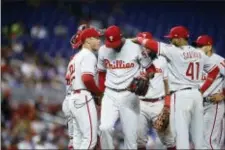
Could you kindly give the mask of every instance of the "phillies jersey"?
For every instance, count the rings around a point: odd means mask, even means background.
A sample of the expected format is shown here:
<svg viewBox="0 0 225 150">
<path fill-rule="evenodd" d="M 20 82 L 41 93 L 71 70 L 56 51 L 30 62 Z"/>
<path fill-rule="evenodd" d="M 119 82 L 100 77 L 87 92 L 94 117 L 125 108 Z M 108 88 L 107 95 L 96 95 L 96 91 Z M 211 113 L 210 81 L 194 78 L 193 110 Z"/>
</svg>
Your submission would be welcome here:
<svg viewBox="0 0 225 150">
<path fill-rule="evenodd" d="M 207 56 L 200 50 L 188 45 L 180 47 L 176 47 L 175 45 L 162 43 L 160 41 L 159 45 L 159 49 L 158 53 L 161 55 L 165 56 L 168 60 L 168 65 L 170 84 L 170 90 L 172 91 L 176 91 L 181 89 L 190 87 L 193 88 L 199 88 L 200 82 L 201 84 L 201 79 L 203 72 L 203 70 L 207 72 L 211 71 L 214 67 L 218 66 L 213 62 L 211 62 L 211 61 L 208 56 Z"/>
<path fill-rule="evenodd" d="M 126 39 L 124 44 L 120 51 L 121 52 L 117 52 L 113 49 L 112 48 L 108 48 L 104 45 L 99 49 L 98 58 L 98 63 L 97 68 L 101 71 L 106 71 L 106 79 L 105 83 L 106 87 L 108 87 L 116 89 L 123 89 L 127 88 L 133 79 L 135 77 L 139 75 L 140 74 L 140 70 L 143 66 L 143 68 L 149 67 L 151 63 L 151 59 L 150 59 L 145 51 L 138 45 L 134 43 L 129 39 Z"/>
<path fill-rule="evenodd" d="M 87 89 L 82 80 L 82 75 L 85 74 L 90 74 L 94 76 L 95 80 L 96 83 L 96 73 L 97 73 L 96 69 L 97 59 L 94 53 L 91 51 L 85 48 L 82 48 L 75 56 L 71 61 L 72 61 L 70 67 L 69 65 L 70 78 L 71 86 L 72 90 Z"/>
<path fill-rule="evenodd" d="M 220 70 L 220 73 L 209 88 L 204 92 L 203 97 L 206 97 L 216 93 L 219 93 L 223 91 L 223 85 L 225 73 L 225 59 L 222 57 L 216 54 L 213 54 L 213 55 L 209 57 L 209 59 L 217 64 Z M 203 73 L 202 80 L 202 84 L 203 84 L 207 77 L 207 72 L 204 71 Z"/>
<path fill-rule="evenodd" d="M 138 98 L 142 99 L 146 98 L 151 99 L 159 98 L 165 96 L 165 92 L 164 81 L 162 81 L 168 79 L 167 62 L 165 58 L 166 57 L 161 56 L 157 56 L 159 57 L 153 61 L 153 63 L 156 69 L 156 73 L 154 74 L 154 78 L 149 80 L 149 88 L 145 96 L 141 96 Z"/>
<path fill-rule="evenodd" d="M 70 59 L 68 66 L 67 65 L 67 69 L 65 78 L 66 80 L 66 95 L 69 95 L 71 91 L 71 82 L 70 79 L 71 81 L 70 76 L 70 70 L 69 69 L 73 62 L 72 60 L 74 56 Z"/>
</svg>

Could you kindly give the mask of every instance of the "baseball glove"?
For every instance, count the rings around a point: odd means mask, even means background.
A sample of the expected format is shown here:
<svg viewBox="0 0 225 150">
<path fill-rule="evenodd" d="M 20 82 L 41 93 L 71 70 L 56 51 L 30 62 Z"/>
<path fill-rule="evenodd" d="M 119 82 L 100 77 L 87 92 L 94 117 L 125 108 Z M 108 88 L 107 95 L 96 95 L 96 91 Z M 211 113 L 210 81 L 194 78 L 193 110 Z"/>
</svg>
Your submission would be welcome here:
<svg viewBox="0 0 225 150">
<path fill-rule="evenodd" d="M 217 93 L 213 94 L 213 95 L 209 97 L 210 101 L 214 103 L 217 103 L 224 100 L 225 96 L 224 97 L 223 93 Z"/>
<path fill-rule="evenodd" d="M 148 79 L 140 78 L 134 78 L 134 80 L 133 80 L 128 88 L 128 90 L 137 95 L 141 96 L 145 96 L 148 90 L 149 86 L 149 81 Z"/>
<path fill-rule="evenodd" d="M 154 123 L 153 121 L 153 126 L 158 132 L 162 132 L 166 130 L 169 124 L 170 110 L 170 108 L 164 106 L 164 107 L 158 117 L 156 121 Z"/>
</svg>

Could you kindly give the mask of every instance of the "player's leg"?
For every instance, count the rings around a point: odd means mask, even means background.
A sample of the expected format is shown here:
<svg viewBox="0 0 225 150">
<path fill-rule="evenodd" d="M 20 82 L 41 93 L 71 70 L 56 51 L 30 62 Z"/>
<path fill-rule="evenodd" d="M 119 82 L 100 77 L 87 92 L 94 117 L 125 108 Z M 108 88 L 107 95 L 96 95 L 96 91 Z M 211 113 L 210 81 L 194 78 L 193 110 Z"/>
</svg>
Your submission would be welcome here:
<svg viewBox="0 0 225 150">
<path fill-rule="evenodd" d="M 194 106 L 192 110 L 192 118 L 190 126 L 190 132 L 192 141 L 194 145 L 195 149 L 202 149 L 203 147 L 203 139 L 204 141 L 203 132 L 203 101 L 201 93 L 197 90 L 192 90 L 193 96 L 194 97 L 192 97 L 194 101 L 193 106 Z"/>
<path fill-rule="evenodd" d="M 170 126 L 172 125 L 169 125 L 167 129 L 166 128 L 165 132 L 157 132 L 157 134 L 162 144 L 167 147 L 167 149 L 171 150 L 175 150 L 176 148 L 175 137 L 171 131 L 171 127 Z M 152 103 L 152 106 L 150 110 L 151 112 L 151 116 L 153 123 L 157 118 L 158 116 L 161 112 L 164 106 L 164 101 L 157 101 L 159 102 Z M 171 119 L 171 117 L 169 118 Z M 169 121 L 171 122 L 171 120 Z"/>
<path fill-rule="evenodd" d="M 193 105 L 193 101 L 188 94 L 192 94 L 186 91 L 189 91 L 187 90 L 183 91 L 179 91 L 177 92 L 172 95 L 172 99 L 174 100 L 174 109 L 175 111 L 174 116 L 176 135 L 176 145 L 177 149 L 189 149 L 189 126 L 191 118 L 191 112 L 190 114 Z"/>
<path fill-rule="evenodd" d="M 114 149 L 113 139 L 114 125 L 119 116 L 118 109 L 116 105 L 115 104 L 113 97 L 105 93 L 102 100 L 101 113 L 100 129 L 101 133 L 100 138 L 101 148 L 104 149 Z"/>
<path fill-rule="evenodd" d="M 138 123 L 139 113 L 140 109 L 138 97 L 134 94 L 129 92 L 124 92 L 121 96 L 119 100 L 120 101 L 120 105 L 119 110 L 122 127 L 124 134 L 124 148 L 127 149 L 137 149 L 137 128 L 139 124 Z"/>
<path fill-rule="evenodd" d="M 65 116 L 66 122 L 66 124 L 68 128 L 68 132 L 69 140 L 68 147 L 69 149 L 73 148 L 73 117 L 71 111 L 69 109 L 69 99 L 68 97 L 64 99 L 62 106 L 62 110 Z"/>
<path fill-rule="evenodd" d="M 211 149 L 220 149 L 221 130 L 221 123 L 223 118 L 224 110 L 224 102 L 219 102 L 221 103 L 214 104 L 210 104 L 207 106 L 205 106 L 204 119 L 204 148 Z"/>
<path fill-rule="evenodd" d="M 144 112 L 142 110 L 140 113 L 138 124 L 139 122 L 138 127 L 138 140 L 137 138 L 138 149 L 146 149 L 146 145 L 148 141 L 148 133 L 149 127 L 148 118 Z"/>
<path fill-rule="evenodd" d="M 221 123 L 221 132 L 220 141 L 220 145 L 221 149 L 225 149 L 225 112 L 224 115 L 223 119 Z"/>
<path fill-rule="evenodd" d="M 77 109 L 74 104 L 74 102 L 77 97 L 78 96 L 71 96 L 69 100 L 68 99 L 69 109 L 67 109 L 71 112 L 72 116 L 72 122 L 70 122 L 74 125 L 72 125 L 73 127 L 73 131 L 70 132 L 73 132 L 73 141 L 72 139 L 73 143 L 72 141 L 73 145 L 73 149 L 77 149 L 80 146 L 81 142 L 82 134 L 80 130 L 76 116 L 77 114 Z"/>
<path fill-rule="evenodd" d="M 80 108 L 79 107 L 77 113 L 76 117 L 78 121 L 79 127 L 82 134 L 81 143 L 78 149 L 93 149 L 95 146 L 97 142 L 97 132 L 98 128 L 97 115 L 97 111 L 96 109 L 94 100 L 89 96 L 84 96 L 86 103 L 85 105 Z"/>
</svg>

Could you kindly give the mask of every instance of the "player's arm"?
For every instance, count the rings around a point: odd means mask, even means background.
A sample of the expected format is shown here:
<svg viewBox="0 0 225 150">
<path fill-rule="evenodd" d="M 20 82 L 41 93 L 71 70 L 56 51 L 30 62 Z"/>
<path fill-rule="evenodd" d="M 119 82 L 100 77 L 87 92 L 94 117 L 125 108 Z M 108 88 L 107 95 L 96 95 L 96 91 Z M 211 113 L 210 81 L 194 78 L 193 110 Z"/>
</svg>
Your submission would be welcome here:
<svg viewBox="0 0 225 150">
<path fill-rule="evenodd" d="M 164 104 L 166 107 L 170 107 L 171 97 L 169 88 L 168 73 L 168 71 L 167 64 L 166 59 L 162 68 L 163 74 L 164 89 L 165 91 L 165 99 Z"/>
<path fill-rule="evenodd" d="M 139 44 L 143 46 L 147 49 L 148 52 L 152 52 L 165 57 L 169 60 L 172 59 L 173 56 L 176 55 L 175 51 L 174 51 L 172 46 L 170 44 L 166 44 L 161 42 L 159 42 L 153 39 L 145 39 L 141 37 L 139 37 L 135 39 L 134 42 Z"/>
<path fill-rule="evenodd" d="M 200 92 L 203 94 L 212 84 L 218 75 L 219 75 L 220 71 L 219 67 L 214 63 L 210 61 L 209 57 L 205 56 L 203 56 L 204 58 L 204 69 L 203 67 L 204 71 L 206 71 L 208 73 L 207 77 L 203 84 L 200 88 Z"/>
<path fill-rule="evenodd" d="M 102 51 L 104 50 L 102 46 L 99 50 L 98 55 L 97 67 L 98 73 L 98 81 L 99 87 L 102 92 L 105 90 L 105 86 L 106 72 L 106 68 L 104 62 L 103 52 Z"/>
<path fill-rule="evenodd" d="M 95 56 L 88 55 L 82 60 L 81 65 L 82 80 L 87 89 L 88 90 L 96 95 L 101 95 L 101 93 L 102 93 L 97 85 L 96 85 L 94 77 L 95 75 L 96 70 L 95 69 L 95 65 L 97 62 L 96 58 L 93 57 Z"/>
</svg>

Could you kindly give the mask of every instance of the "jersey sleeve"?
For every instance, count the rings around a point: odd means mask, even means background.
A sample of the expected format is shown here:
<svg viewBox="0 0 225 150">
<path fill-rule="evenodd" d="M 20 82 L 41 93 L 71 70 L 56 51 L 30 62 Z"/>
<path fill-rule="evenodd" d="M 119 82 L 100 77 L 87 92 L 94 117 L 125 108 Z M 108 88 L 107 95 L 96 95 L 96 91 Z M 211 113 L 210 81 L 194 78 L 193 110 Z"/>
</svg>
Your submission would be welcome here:
<svg viewBox="0 0 225 150">
<path fill-rule="evenodd" d="M 158 50 L 158 54 L 163 56 L 170 60 L 171 60 L 174 55 L 175 55 L 175 51 L 173 47 L 173 45 L 169 44 L 161 43 L 163 42 L 158 42 L 158 46 L 159 46 Z"/>
<path fill-rule="evenodd" d="M 105 72 L 106 70 L 106 68 L 104 62 L 104 54 L 103 56 L 104 52 L 103 54 L 104 49 L 105 48 L 101 47 L 98 52 L 98 56 L 97 69 L 99 71 Z"/>
<path fill-rule="evenodd" d="M 203 53 L 203 57 L 204 63 L 203 70 L 208 73 L 209 72 L 215 68 L 216 67 L 217 67 L 216 63 L 212 61 L 209 57 L 204 54 Z"/>
<path fill-rule="evenodd" d="M 225 78 L 225 59 L 224 58 L 222 59 L 221 60 L 218 66 L 220 70 L 220 74 L 224 76 Z"/>
<path fill-rule="evenodd" d="M 145 50 L 139 50 L 138 53 L 138 60 L 140 64 L 143 68 L 147 68 L 151 65 L 152 61 L 151 58 L 150 58 Z"/>
<path fill-rule="evenodd" d="M 97 61 L 95 56 L 91 54 L 89 54 L 85 56 L 81 62 L 81 74 L 90 74 L 94 76 L 96 73 L 96 65 Z"/>
</svg>

